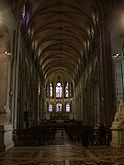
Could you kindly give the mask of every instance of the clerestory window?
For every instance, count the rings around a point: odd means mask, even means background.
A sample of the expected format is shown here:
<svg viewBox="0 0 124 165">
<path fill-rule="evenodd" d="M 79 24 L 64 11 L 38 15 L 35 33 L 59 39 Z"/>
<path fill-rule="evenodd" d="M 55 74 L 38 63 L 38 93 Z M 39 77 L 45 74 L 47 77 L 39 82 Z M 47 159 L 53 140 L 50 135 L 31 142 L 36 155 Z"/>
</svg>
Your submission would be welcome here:
<svg viewBox="0 0 124 165">
<path fill-rule="evenodd" d="M 62 83 L 61 82 L 57 82 L 56 87 L 56 96 L 57 98 L 61 98 L 62 96 Z"/>
<path fill-rule="evenodd" d="M 51 82 L 49 88 L 50 94 L 49 92 L 50 97 L 53 97 L 53 84 Z"/>
<path fill-rule="evenodd" d="M 66 82 L 65 87 L 65 97 L 67 98 L 72 97 L 72 83 L 68 82 Z"/>
</svg>

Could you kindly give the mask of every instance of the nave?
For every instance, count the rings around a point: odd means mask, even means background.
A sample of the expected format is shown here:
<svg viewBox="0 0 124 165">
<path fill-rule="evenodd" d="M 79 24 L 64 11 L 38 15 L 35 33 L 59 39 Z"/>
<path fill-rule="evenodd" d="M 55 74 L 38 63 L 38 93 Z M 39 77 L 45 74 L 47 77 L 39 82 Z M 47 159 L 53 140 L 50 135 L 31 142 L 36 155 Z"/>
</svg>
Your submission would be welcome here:
<svg viewBox="0 0 124 165">
<path fill-rule="evenodd" d="M 124 148 L 124 29 L 124 0 L 62 0 L 4 0 L 0 0 L 0 165 L 29 165 L 72 164 L 123 164 L 123 150 L 119 148 Z M 104 135 L 102 141 L 96 138 L 95 144 L 93 143 L 91 134 L 89 135 L 91 144 L 87 144 L 87 131 L 82 127 L 76 127 L 76 133 L 69 129 L 67 133 L 74 138 L 68 140 L 64 130 L 48 129 L 47 125 L 53 123 L 54 126 L 61 123 L 65 125 L 69 128 L 71 122 L 81 123 L 77 126 L 85 126 L 92 127 L 90 134 L 96 126 L 104 125 L 109 130 L 111 130 L 111 136 L 108 136 L 109 132 L 107 132 L 107 144 Z M 112 151 L 112 147 L 117 149 Z"/>
<path fill-rule="evenodd" d="M 0 165 L 124 165 L 124 149 L 118 149 L 120 148 L 112 149 L 110 146 L 106 145 L 91 145 L 87 147 L 82 146 L 81 143 L 77 143 L 71 140 L 67 134 L 64 130 L 58 130 L 56 133 L 55 137 L 55 141 L 53 145 L 35 146 L 16 146 L 5 152 L 0 153 Z"/>
</svg>

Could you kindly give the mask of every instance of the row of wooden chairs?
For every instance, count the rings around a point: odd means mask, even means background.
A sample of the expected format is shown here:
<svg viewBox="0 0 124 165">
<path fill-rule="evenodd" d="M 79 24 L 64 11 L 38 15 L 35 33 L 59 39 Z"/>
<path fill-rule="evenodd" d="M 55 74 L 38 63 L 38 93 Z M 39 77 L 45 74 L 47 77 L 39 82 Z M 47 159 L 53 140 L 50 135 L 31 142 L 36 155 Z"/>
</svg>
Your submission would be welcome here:
<svg viewBox="0 0 124 165">
<path fill-rule="evenodd" d="M 96 128 L 90 126 L 86 126 L 78 124 L 69 124 L 71 125 L 67 125 L 66 124 L 65 129 L 69 136 L 72 140 L 73 142 L 78 143 L 83 143 L 81 144 L 85 146 L 92 145 L 109 145 L 111 141 L 111 130 L 108 128 L 103 128 L 101 127 L 96 129 Z"/>
<path fill-rule="evenodd" d="M 27 129 L 17 129 L 13 131 L 13 140 L 16 146 L 32 146 L 47 145 L 51 144 L 50 145 L 54 144 L 54 142 L 56 131 L 56 127 L 51 127 L 37 126 L 39 127 L 35 127 Z"/>
<path fill-rule="evenodd" d="M 64 125 L 50 124 L 46 124 L 34 127 L 27 129 L 17 129 L 13 131 L 13 140 L 15 143 L 15 145 L 23 146 L 30 145 L 28 146 L 45 145 L 50 145 L 59 143 L 63 143 L 64 139 L 64 135 L 63 132 L 64 128 L 71 140 L 75 143 L 80 143 L 85 146 L 92 145 L 109 145 L 111 140 L 111 130 L 108 128 L 94 128 L 90 126 L 86 126 L 82 125 L 79 123 L 65 123 Z"/>
</svg>

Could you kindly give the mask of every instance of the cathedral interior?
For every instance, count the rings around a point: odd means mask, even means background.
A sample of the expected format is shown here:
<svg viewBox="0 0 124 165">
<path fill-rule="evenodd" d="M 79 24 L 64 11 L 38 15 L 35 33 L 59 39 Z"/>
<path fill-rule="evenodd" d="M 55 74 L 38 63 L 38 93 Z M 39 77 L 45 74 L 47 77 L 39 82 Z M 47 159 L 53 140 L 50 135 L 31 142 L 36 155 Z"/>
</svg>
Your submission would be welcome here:
<svg viewBox="0 0 124 165">
<path fill-rule="evenodd" d="M 113 165 L 124 165 L 124 56 L 124 0 L 26 0 L 0 0 L 0 165 Z"/>
</svg>

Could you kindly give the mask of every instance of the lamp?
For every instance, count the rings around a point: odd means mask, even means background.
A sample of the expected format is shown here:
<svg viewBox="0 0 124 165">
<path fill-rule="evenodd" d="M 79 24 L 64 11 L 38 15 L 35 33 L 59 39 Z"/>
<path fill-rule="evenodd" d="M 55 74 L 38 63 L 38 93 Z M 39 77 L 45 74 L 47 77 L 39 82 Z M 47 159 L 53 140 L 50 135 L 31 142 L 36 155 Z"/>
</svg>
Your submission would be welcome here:
<svg viewBox="0 0 124 165">
<path fill-rule="evenodd" d="M 6 51 L 3 53 L 7 55 L 7 56 L 11 56 L 13 54 L 11 53 Z"/>
</svg>

